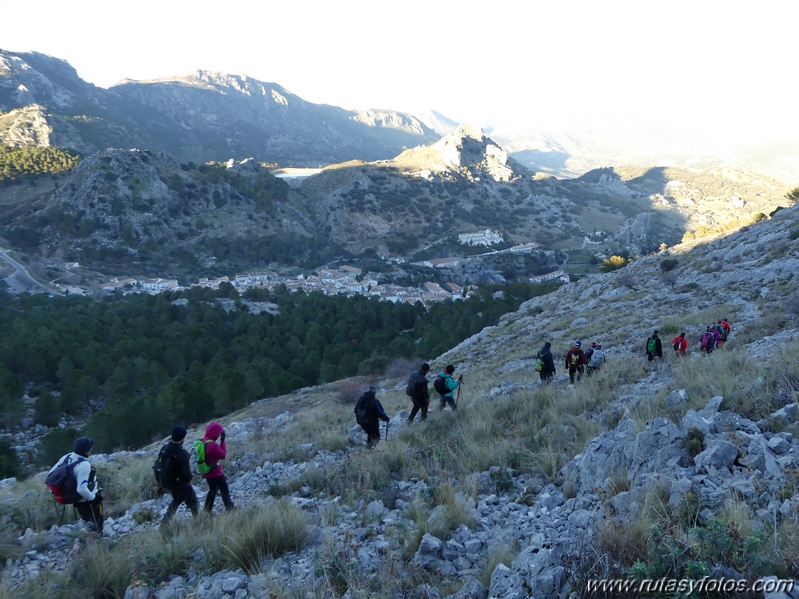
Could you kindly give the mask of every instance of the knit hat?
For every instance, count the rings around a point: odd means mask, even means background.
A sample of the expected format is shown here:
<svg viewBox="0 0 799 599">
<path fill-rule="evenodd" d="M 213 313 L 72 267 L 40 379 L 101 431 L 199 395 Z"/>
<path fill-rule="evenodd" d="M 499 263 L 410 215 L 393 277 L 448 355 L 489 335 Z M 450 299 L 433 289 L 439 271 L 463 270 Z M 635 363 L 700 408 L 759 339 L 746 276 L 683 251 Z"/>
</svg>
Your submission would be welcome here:
<svg viewBox="0 0 799 599">
<path fill-rule="evenodd" d="M 90 437 L 84 436 L 77 439 L 74 444 L 73 448 L 73 452 L 81 455 L 85 456 L 92 450 L 93 446 L 93 441 Z"/>
<path fill-rule="evenodd" d="M 430 367 L 428 363 L 423 363 L 420 368 L 420 370 L 424 373 L 428 372 L 430 369 Z"/>
<path fill-rule="evenodd" d="M 445 369 L 446 374 L 450 374 L 454 373 L 455 369 L 454 365 L 447 365 Z"/>
<path fill-rule="evenodd" d="M 182 441 L 187 436 L 187 431 L 184 427 L 180 426 L 175 426 L 172 430 L 171 436 L 172 440 L 176 442 Z"/>
<path fill-rule="evenodd" d="M 582 344 L 580 340 L 576 340 L 574 345 L 577 347 L 580 347 Z"/>
<path fill-rule="evenodd" d="M 374 385 L 370 385 L 368 391 L 372 393 L 375 393 L 377 390 L 376 386 Z"/>
<path fill-rule="evenodd" d="M 597 343 L 596 342 L 592 342 L 591 345 L 591 347 L 597 347 Z"/>
<path fill-rule="evenodd" d="M 653 334 L 656 335 L 658 334 L 658 330 L 654 330 Z"/>
</svg>

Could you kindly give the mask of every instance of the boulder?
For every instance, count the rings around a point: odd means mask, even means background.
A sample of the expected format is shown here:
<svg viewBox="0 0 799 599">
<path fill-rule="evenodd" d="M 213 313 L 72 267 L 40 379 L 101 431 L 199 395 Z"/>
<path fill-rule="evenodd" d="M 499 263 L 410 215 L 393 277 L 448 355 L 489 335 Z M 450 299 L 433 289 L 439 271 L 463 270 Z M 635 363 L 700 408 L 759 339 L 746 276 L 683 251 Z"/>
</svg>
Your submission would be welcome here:
<svg viewBox="0 0 799 599">
<path fill-rule="evenodd" d="M 720 440 L 705 441 L 708 447 L 694 458 L 696 466 L 698 470 L 710 473 L 718 470 L 725 469 L 731 470 L 738 455 L 738 451 L 735 446 L 726 441 Z"/>
</svg>

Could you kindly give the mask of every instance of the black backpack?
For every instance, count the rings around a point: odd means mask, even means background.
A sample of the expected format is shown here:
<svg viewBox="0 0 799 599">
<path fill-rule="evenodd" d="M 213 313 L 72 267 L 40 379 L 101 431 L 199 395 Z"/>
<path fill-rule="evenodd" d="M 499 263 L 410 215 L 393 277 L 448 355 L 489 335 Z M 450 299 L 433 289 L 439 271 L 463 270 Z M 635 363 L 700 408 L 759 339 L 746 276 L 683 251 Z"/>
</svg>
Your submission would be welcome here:
<svg viewBox="0 0 799 599">
<path fill-rule="evenodd" d="M 84 458 L 79 458 L 74 462 L 68 459 L 64 460 L 56 469 L 49 473 L 45 480 L 45 484 L 51 491 L 56 502 L 63 505 L 74 504 L 82 498 L 77 491 L 77 480 L 74 474 L 74 467 L 84 460 Z"/>
<path fill-rule="evenodd" d="M 407 383 L 406 388 L 406 395 L 413 397 L 416 383 L 416 372 L 414 371 L 410 376 Z"/>
<path fill-rule="evenodd" d="M 174 477 L 172 476 L 171 469 L 172 462 L 171 457 L 166 455 L 166 450 L 169 444 L 165 444 L 161 449 L 152 467 L 155 478 L 158 484 L 165 489 L 169 489 L 172 485 Z"/>
<path fill-rule="evenodd" d="M 447 387 L 445 379 L 443 376 L 439 375 L 434 382 L 434 387 L 437 392 L 441 395 L 445 395 L 450 392 Z"/>
<path fill-rule="evenodd" d="M 364 394 L 359 399 L 356 404 L 354 411 L 356 416 L 356 420 L 359 425 L 369 425 L 370 421 L 367 410 L 373 397 L 368 394 Z"/>
</svg>

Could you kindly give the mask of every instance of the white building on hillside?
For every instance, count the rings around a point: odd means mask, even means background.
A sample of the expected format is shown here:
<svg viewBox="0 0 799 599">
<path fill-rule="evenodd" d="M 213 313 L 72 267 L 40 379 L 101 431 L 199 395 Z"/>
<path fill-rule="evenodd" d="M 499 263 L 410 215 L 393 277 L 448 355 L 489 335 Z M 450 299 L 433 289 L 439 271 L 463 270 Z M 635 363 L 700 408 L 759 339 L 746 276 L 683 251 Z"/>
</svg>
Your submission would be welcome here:
<svg viewBox="0 0 799 599">
<path fill-rule="evenodd" d="M 488 229 L 475 233 L 463 233 L 459 234 L 459 243 L 472 246 L 479 245 L 489 246 L 504 241 L 502 236 L 499 232 Z"/>
</svg>

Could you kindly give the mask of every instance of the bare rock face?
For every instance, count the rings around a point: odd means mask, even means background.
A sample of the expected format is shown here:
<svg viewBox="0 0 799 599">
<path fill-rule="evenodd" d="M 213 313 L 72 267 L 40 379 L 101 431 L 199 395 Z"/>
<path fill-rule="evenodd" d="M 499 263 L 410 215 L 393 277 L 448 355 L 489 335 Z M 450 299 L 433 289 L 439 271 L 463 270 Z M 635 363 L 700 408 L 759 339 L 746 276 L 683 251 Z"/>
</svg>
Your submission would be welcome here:
<svg viewBox="0 0 799 599">
<path fill-rule="evenodd" d="M 42 147 L 54 146 L 71 149 L 81 152 L 91 152 L 92 148 L 83 141 L 78 131 L 69 123 L 62 118 L 52 114 L 39 104 L 32 104 L 23 108 L 12 110 L 7 114 L 0 116 L 0 144 L 15 147 L 33 146 Z"/>
<path fill-rule="evenodd" d="M 530 173 L 517 162 L 510 157 L 508 153 L 492 140 L 484 135 L 481 129 L 469 124 L 463 124 L 434 144 L 428 147 L 412 149 L 404 152 L 389 164 L 407 169 L 440 173 L 450 172 L 466 177 L 471 180 L 478 180 L 483 177 L 499 182 L 507 182 Z"/>
<path fill-rule="evenodd" d="M 645 212 L 624 222 L 619 228 L 613 238 L 622 246 L 629 249 L 637 253 L 642 253 L 647 246 L 650 234 L 651 218 L 651 213 Z"/>
</svg>

